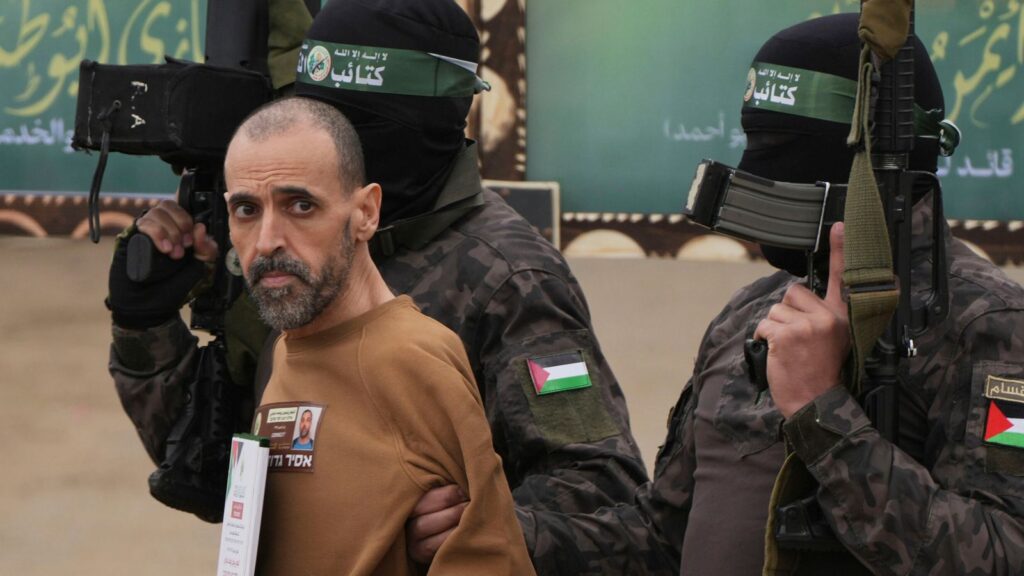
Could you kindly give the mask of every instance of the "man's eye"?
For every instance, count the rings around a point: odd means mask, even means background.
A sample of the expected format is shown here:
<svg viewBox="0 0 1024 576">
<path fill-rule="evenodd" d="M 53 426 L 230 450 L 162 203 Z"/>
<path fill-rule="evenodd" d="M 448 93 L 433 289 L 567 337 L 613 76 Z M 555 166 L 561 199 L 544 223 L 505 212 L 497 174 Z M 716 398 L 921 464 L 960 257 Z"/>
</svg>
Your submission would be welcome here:
<svg viewBox="0 0 1024 576">
<path fill-rule="evenodd" d="M 296 200 L 292 205 L 293 211 L 299 214 L 306 214 L 310 212 L 314 209 L 314 205 L 312 202 L 305 200 Z"/>
<path fill-rule="evenodd" d="M 233 209 L 233 213 L 236 218 L 242 219 L 254 216 L 256 213 L 256 208 L 249 204 L 237 204 Z"/>
</svg>

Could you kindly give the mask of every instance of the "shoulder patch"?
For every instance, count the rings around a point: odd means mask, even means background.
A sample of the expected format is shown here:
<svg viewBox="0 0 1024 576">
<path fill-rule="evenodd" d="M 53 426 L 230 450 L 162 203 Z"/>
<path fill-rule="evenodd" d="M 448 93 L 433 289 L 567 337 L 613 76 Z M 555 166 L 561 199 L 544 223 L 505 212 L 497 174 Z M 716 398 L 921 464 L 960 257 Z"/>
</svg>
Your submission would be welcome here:
<svg viewBox="0 0 1024 576">
<path fill-rule="evenodd" d="M 1020 448 L 1024 448 L 1024 381 L 1011 379 L 989 375 L 986 379 L 984 391 L 985 396 L 989 401 L 985 428 L 983 440 L 987 443 Z"/>
<path fill-rule="evenodd" d="M 592 384 L 585 359 L 580 350 L 526 359 L 527 365 L 536 393 L 542 395 L 590 387 Z"/>
<path fill-rule="evenodd" d="M 589 333 L 581 330 L 542 335 L 525 340 L 522 344 L 507 351 L 512 356 L 507 363 L 528 405 L 532 423 L 541 437 L 554 448 L 573 443 L 588 443 L 623 434 L 610 410 L 615 408 L 614 402 L 608 399 L 615 381 L 602 372 L 602 364 L 595 359 Z"/>
</svg>

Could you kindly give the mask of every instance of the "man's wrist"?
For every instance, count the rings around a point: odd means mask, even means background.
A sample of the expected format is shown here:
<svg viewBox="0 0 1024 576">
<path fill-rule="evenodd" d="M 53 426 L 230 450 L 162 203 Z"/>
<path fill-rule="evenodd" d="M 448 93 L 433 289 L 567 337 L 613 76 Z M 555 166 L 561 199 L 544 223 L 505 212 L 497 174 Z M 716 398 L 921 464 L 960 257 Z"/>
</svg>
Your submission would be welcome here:
<svg viewBox="0 0 1024 576">
<path fill-rule="evenodd" d="M 791 415 L 783 424 L 783 431 L 793 448 L 805 463 L 811 464 L 832 450 L 845 438 L 870 425 L 870 421 L 857 402 L 844 386 L 837 386 L 823 393 Z"/>
<path fill-rule="evenodd" d="M 112 351 L 123 368 L 140 373 L 151 373 L 157 371 L 165 365 L 183 356 L 190 348 L 195 346 L 197 339 L 188 329 L 180 317 L 176 316 L 157 326 L 143 329 L 128 328 L 112 324 Z"/>
</svg>

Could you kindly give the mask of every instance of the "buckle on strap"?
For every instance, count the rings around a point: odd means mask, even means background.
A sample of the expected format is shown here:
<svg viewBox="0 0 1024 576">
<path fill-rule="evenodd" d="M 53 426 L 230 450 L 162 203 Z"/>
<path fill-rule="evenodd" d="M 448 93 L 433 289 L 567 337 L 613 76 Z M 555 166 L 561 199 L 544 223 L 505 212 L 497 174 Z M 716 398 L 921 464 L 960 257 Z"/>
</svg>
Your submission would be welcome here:
<svg viewBox="0 0 1024 576">
<path fill-rule="evenodd" d="M 862 294 L 874 292 L 879 292 L 898 291 L 898 286 L 894 279 L 893 281 L 874 282 L 862 283 L 864 284 L 851 285 L 845 288 L 849 294 Z"/>
<path fill-rule="evenodd" d="M 369 247 L 372 254 L 384 257 L 389 257 L 395 253 L 396 247 L 394 236 L 394 226 L 389 226 L 378 230 L 370 240 Z"/>
</svg>

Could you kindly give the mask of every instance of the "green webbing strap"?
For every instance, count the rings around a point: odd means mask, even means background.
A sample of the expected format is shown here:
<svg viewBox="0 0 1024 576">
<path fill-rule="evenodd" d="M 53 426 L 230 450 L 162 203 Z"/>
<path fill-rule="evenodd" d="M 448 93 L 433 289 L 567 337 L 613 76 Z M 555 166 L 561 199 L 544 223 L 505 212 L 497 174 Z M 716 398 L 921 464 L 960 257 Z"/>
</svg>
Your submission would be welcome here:
<svg viewBox="0 0 1024 576">
<path fill-rule="evenodd" d="M 792 550 L 780 548 L 775 533 L 779 505 L 794 501 L 807 495 L 815 486 L 813 479 L 800 459 L 790 448 L 787 442 L 787 455 L 774 483 L 770 499 L 765 541 L 765 558 L 761 576 L 787 576 L 795 574 L 800 562 L 800 554 Z"/>
<path fill-rule="evenodd" d="M 913 5 L 913 0 L 862 0 L 858 31 L 858 35 L 863 43 L 871 47 L 874 53 L 884 60 L 893 60 L 906 42 L 910 27 L 910 22 Z"/>
<path fill-rule="evenodd" d="M 848 293 L 849 322 L 852 341 L 853 364 L 847 372 L 847 386 L 853 396 L 859 396 L 861 375 L 865 359 L 888 325 L 898 302 L 898 290 L 892 268 L 892 257 L 884 211 L 871 163 L 870 136 L 870 102 L 872 71 L 871 47 L 866 43 L 860 55 L 858 89 L 847 144 L 861 147 L 854 158 L 848 183 L 845 207 L 845 232 L 844 243 L 845 265 L 843 281 Z M 816 481 L 787 443 L 787 459 L 776 479 L 769 504 L 769 521 L 766 528 L 764 576 L 786 576 L 803 573 L 821 574 L 813 565 L 808 551 L 780 547 L 775 537 L 775 520 L 778 506 L 789 502 L 811 490 Z M 834 574 L 841 574 L 839 559 L 825 555 Z"/>
<path fill-rule="evenodd" d="M 864 366 L 864 361 L 886 328 L 897 305 L 899 294 L 892 268 L 892 255 L 883 207 L 871 164 L 870 109 L 871 80 L 873 68 L 871 61 L 871 48 L 866 45 L 862 50 L 859 68 L 859 88 L 848 143 L 852 146 L 863 145 L 854 158 L 849 179 L 845 209 L 845 270 L 842 281 L 848 290 L 849 323 L 852 339 L 853 366 L 848 372 L 848 387 L 854 396 L 859 395 L 861 374 Z"/>
<path fill-rule="evenodd" d="M 860 377 L 865 359 L 887 326 L 899 299 L 892 269 L 892 258 L 884 211 L 871 164 L 869 119 L 872 70 L 870 46 L 865 46 L 860 56 L 858 89 L 847 144 L 861 147 L 854 157 L 849 180 L 845 205 L 845 234 L 844 241 L 845 269 L 843 281 L 848 293 L 848 308 L 852 345 L 853 365 L 847 372 L 847 386 L 855 397 L 860 393 Z M 763 576 L 781 576 L 799 573 L 802 551 L 780 547 L 775 537 L 775 520 L 778 506 L 793 501 L 813 489 L 814 479 L 787 443 L 787 460 L 777 476 L 770 501 Z"/>
</svg>

